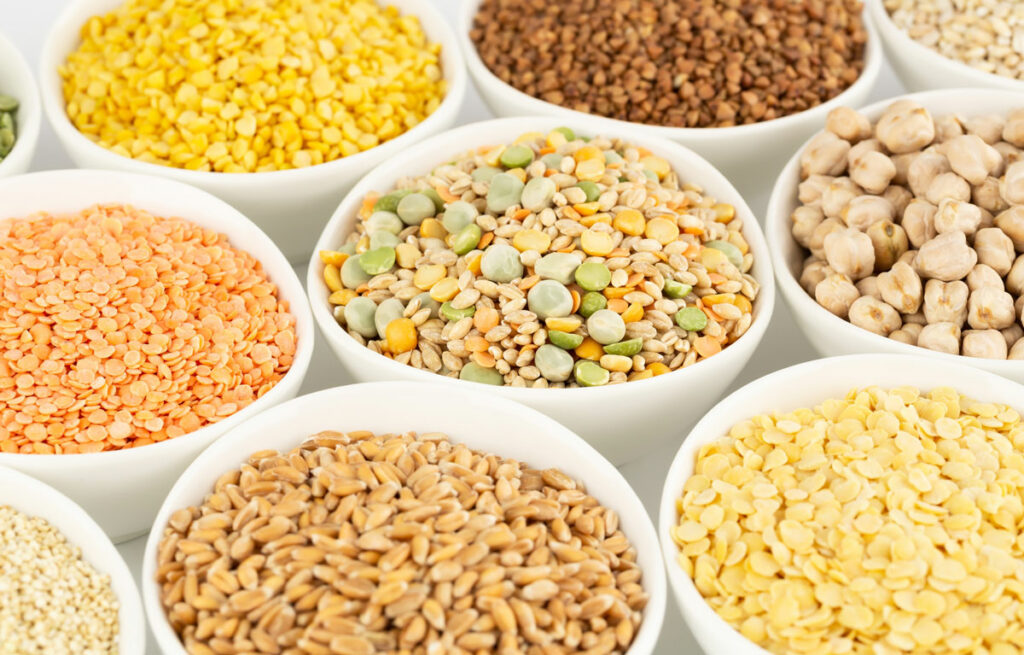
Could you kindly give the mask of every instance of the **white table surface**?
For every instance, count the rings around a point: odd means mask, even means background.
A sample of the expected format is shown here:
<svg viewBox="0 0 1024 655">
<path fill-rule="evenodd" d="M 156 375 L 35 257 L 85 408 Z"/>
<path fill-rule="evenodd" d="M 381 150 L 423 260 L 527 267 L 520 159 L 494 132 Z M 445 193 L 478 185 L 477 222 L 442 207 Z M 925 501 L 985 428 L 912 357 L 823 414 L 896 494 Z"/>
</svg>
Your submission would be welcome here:
<svg viewBox="0 0 1024 655">
<path fill-rule="evenodd" d="M 789 309 L 779 296 L 771 324 L 758 351 L 729 391 L 768 373 L 817 356 L 792 320 Z M 42 44 L 49 27 L 69 0 L 0 0 L 0 30 L 18 46 L 34 68 L 38 65 Z M 680 434 L 679 438 L 623 467 L 622 471 L 639 495 L 655 522 L 663 478 L 684 434 Z M 698 655 L 702 652 L 685 626 L 670 593 L 663 631 L 655 651 L 656 655 Z M 318 342 L 311 366 L 301 391 L 305 393 L 350 382 L 324 343 Z M 45 120 L 32 171 L 74 167 L 58 143 L 48 124 Z M 774 180 L 774 176 L 766 176 L 757 184 L 739 188 L 756 215 L 762 218 Z M 460 125 L 493 117 L 471 85 L 459 118 Z M 874 101 L 902 93 L 902 88 L 887 63 L 870 100 Z M 135 576 L 140 576 L 142 555 L 146 538 L 140 537 L 118 547 Z M 458 0 L 428 0 L 440 6 L 454 25 Z M 158 655 L 159 651 L 149 634 L 147 648 L 147 655 Z M 304 271 L 300 271 L 300 279 L 305 280 Z M 311 243 L 318 236 L 310 235 Z"/>
</svg>

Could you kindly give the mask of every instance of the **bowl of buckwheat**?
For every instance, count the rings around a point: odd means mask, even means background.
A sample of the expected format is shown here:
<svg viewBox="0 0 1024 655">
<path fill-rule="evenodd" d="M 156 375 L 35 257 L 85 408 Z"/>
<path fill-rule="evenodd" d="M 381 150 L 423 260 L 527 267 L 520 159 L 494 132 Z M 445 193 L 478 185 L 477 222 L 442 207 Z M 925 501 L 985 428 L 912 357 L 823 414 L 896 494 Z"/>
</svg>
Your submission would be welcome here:
<svg viewBox="0 0 1024 655">
<path fill-rule="evenodd" d="M 880 72 L 883 58 L 880 42 L 860 0 L 841 0 L 825 4 L 813 1 L 736 3 L 731 1 L 639 3 L 538 3 L 527 0 L 468 0 L 462 4 L 458 33 L 470 75 L 486 104 L 498 116 L 539 115 L 557 117 L 567 124 L 587 115 L 600 121 L 605 132 L 627 126 L 661 139 L 677 141 L 701 154 L 733 179 L 755 180 L 768 168 L 781 165 L 792 148 L 812 134 L 831 108 L 843 104 L 858 106 L 866 102 Z"/>
<path fill-rule="evenodd" d="M 1024 209 L 1024 96 L 1012 92 L 977 89 L 958 89 L 919 93 L 883 101 L 859 111 L 843 108 L 830 113 L 824 129 L 797 152 L 778 179 L 769 204 L 767 230 L 777 281 L 799 324 L 817 350 L 826 355 L 873 352 L 920 354 L 949 361 L 959 361 L 1021 381 L 1024 372 Z"/>
<path fill-rule="evenodd" d="M 966 2 L 949 2 L 930 0 L 867 0 L 871 17 L 881 38 L 888 60 L 907 89 L 913 92 L 945 88 L 974 87 L 1024 91 L 1024 5 L 1014 0 L 970 0 Z"/>
<path fill-rule="evenodd" d="M 494 393 L 538 409 L 566 424 L 617 464 L 641 455 L 661 439 L 676 435 L 728 386 L 758 346 L 772 311 L 774 293 L 766 248 L 755 217 L 730 183 L 714 167 L 686 148 L 626 130 L 604 131 L 602 124 L 584 119 L 567 126 L 552 118 L 508 118 L 466 125 L 412 148 L 366 175 L 339 207 L 318 242 L 308 270 L 307 286 L 319 327 L 342 364 L 357 381 L 418 380 L 454 388 L 483 383 Z"/>
</svg>

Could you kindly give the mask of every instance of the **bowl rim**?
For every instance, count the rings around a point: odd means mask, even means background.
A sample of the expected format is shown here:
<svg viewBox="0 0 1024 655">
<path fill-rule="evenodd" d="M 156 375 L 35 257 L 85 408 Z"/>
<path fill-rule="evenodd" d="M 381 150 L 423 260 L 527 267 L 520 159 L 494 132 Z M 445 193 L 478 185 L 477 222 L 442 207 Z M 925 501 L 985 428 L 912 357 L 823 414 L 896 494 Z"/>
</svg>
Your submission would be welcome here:
<svg viewBox="0 0 1024 655">
<path fill-rule="evenodd" d="M 67 543 L 81 550 L 83 543 L 88 548 L 99 552 L 109 561 L 109 565 L 101 567 L 81 553 L 81 558 L 98 572 L 109 577 L 111 588 L 120 604 L 117 643 L 124 654 L 144 652 L 146 636 L 145 627 L 145 617 L 139 589 L 124 558 L 106 534 L 86 510 L 60 491 L 36 478 L 12 468 L 0 466 L 0 477 L 16 482 L 26 496 L 45 502 L 56 512 L 60 511 L 61 523 L 76 524 L 88 540 L 72 540 L 61 526 L 40 514 L 14 509 L 27 516 L 43 518 L 66 539 Z M 127 592 L 128 598 L 119 594 L 115 588 L 115 584 Z M 0 507 L 8 504 L 0 497 Z"/>
<path fill-rule="evenodd" d="M 141 462 L 139 458 L 191 444 L 198 439 L 217 439 L 209 435 L 214 432 L 223 433 L 243 421 L 264 411 L 268 398 L 278 405 L 290 386 L 300 386 L 309 368 L 315 343 L 315 323 L 300 279 L 281 251 L 265 232 L 233 207 L 209 192 L 173 179 L 123 171 L 91 169 L 60 169 L 28 173 L 0 179 L 0 196 L 5 186 L 13 187 L 28 178 L 39 179 L 52 178 L 58 182 L 76 178 L 87 180 L 99 178 L 113 178 L 126 184 L 132 182 L 146 185 L 150 189 L 174 198 L 174 194 L 190 194 L 210 206 L 210 213 L 222 216 L 232 225 L 230 230 L 216 229 L 231 240 L 240 233 L 248 233 L 252 238 L 263 242 L 275 268 L 279 268 L 284 275 L 267 276 L 277 286 L 279 297 L 289 302 L 289 312 L 295 317 L 297 338 L 296 351 L 291 367 L 270 390 L 247 406 L 221 420 L 175 438 L 138 447 L 92 453 L 55 454 L 0 453 L 0 466 L 19 467 L 31 462 L 39 462 L 55 471 L 68 471 L 78 467 L 103 465 L 118 466 Z M 268 258 L 260 257 L 258 261 L 267 269 Z"/>
<path fill-rule="evenodd" d="M 15 144 L 11 151 L 0 163 L 0 178 L 9 176 L 6 170 L 13 167 L 20 159 L 24 159 L 26 167 L 30 165 L 37 146 L 44 111 L 41 105 L 40 90 L 32 69 L 21 52 L 10 39 L 0 32 L 0 60 L 11 62 L 11 69 L 26 82 L 28 94 L 21 93 L 15 97 L 19 103 L 17 128 Z"/>
<path fill-rule="evenodd" d="M 884 6 L 884 0 L 864 0 L 876 25 L 878 33 L 886 40 L 890 42 L 890 54 L 893 58 L 930 66 L 939 67 L 972 79 L 972 83 L 977 85 L 1008 90 L 1024 91 L 1024 80 L 1012 78 L 980 70 L 958 60 L 947 56 L 911 38 L 907 32 L 893 21 L 889 12 Z"/>
<path fill-rule="evenodd" d="M 765 389 L 776 389 L 794 385 L 795 381 L 818 375 L 825 371 L 842 371 L 845 367 L 871 365 L 873 369 L 883 371 L 882 377 L 890 375 L 898 379 L 920 367 L 937 369 L 959 382 L 949 383 L 946 379 L 927 388 L 950 386 L 976 400 L 974 394 L 963 389 L 980 385 L 1017 391 L 1020 398 L 1024 400 L 1024 385 L 994 373 L 955 362 L 941 361 L 916 355 L 872 353 L 856 355 L 843 355 L 805 361 L 776 370 L 746 384 L 724 397 L 701 418 L 684 439 L 673 458 L 665 478 L 657 511 L 658 534 L 670 588 L 679 602 L 679 611 L 688 627 L 693 622 L 711 626 L 714 630 L 727 633 L 747 647 L 731 655 L 770 655 L 767 650 L 749 640 L 714 611 L 696 588 L 691 577 L 676 564 L 679 551 L 669 532 L 677 522 L 676 503 L 686 482 L 693 474 L 684 476 L 683 469 L 691 466 L 698 449 L 723 434 L 708 427 L 720 420 L 719 415 L 733 410 L 750 398 L 761 395 Z M 807 403 L 794 403 L 774 410 L 750 412 L 734 418 L 736 423 L 757 414 L 791 411 Z M 873 385 L 885 388 L 904 386 L 899 382 L 880 382 Z M 821 402 L 835 395 L 821 394 Z M 688 611 L 697 615 L 692 621 L 687 616 Z M 1024 411 L 1023 401 L 1018 410 Z M 860 385 L 849 384 L 850 389 Z"/>
<path fill-rule="evenodd" d="M 806 147 L 822 131 L 821 129 L 800 145 L 782 169 L 775 183 L 768 202 L 765 218 L 765 229 L 774 271 L 781 292 L 799 319 L 821 323 L 823 328 L 838 335 L 848 335 L 868 341 L 876 351 L 905 355 L 916 355 L 953 363 L 964 363 L 1003 375 L 1018 376 L 1024 373 L 1024 360 L 1002 360 L 970 357 L 965 355 L 944 353 L 896 341 L 861 328 L 833 314 L 821 306 L 803 289 L 794 273 L 790 269 L 785 254 L 788 245 L 796 245 L 788 226 L 789 215 L 797 205 L 790 201 L 796 197 L 796 186 L 784 188 L 789 180 L 799 183 L 799 159 Z M 941 102 L 950 97 L 972 97 L 997 95 L 1007 99 L 1016 98 L 1024 108 L 1024 97 L 1018 92 L 1000 89 L 967 87 L 926 91 L 887 98 L 857 110 L 874 121 L 890 104 L 900 100 L 911 100 L 926 106 L 930 103 Z M 979 106 L 978 114 L 986 110 Z"/>
<path fill-rule="evenodd" d="M 704 373 L 713 374 L 714 369 L 744 355 L 744 349 L 755 349 L 773 316 L 775 301 L 775 288 L 767 241 L 756 217 L 743 196 L 726 176 L 695 151 L 673 141 L 664 141 L 628 128 L 606 129 L 588 116 L 573 123 L 587 133 L 619 138 L 647 147 L 653 152 L 689 160 L 697 174 L 687 179 L 714 180 L 733 192 L 737 201 L 734 205 L 744 220 L 743 232 L 752 252 L 758 255 L 754 265 L 761 268 L 758 296 L 754 303 L 755 312 L 750 326 L 738 340 L 714 356 L 659 376 L 620 384 L 591 387 L 551 388 L 514 387 L 506 385 L 490 388 L 491 392 L 525 403 L 542 398 L 565 401 L 578 400 L 584 392 L 592 400 L 619 395 L 623 387 L 639 390 L 670 381 L 696 380 Z M 344 349 L 349 357 L 339 359 L 365 363 L 387 373 L 389 380 L 413 380 L 464 387 L 476 384 L 396 362 L 363 346 L 337 325 L 324 300 L 327 289 L 322 277 L 323 266 L 318 251 L 333 248 L 331 237 L 348 213 L 356 208 L 362 196 L 371 189 L 371 179 L 382 169 L 407 165 L 421 155 L 429 156 L 438 145 L 478 132 L 519 129 L 527 131 L 540 125 L 557 126 L 559 118 L 519 116 L 493 119 L 465 124 L 427 139 L 372 170 L 354 185 L 327 222 L 312 252 L 307 271 L 307 290 L 313 314 L 324 337 L 331 345 Z"/>
<path fill-rule="evenodd" d="M 456 114 L 463 104 L 467 89 L 468 79 L 464 57 L 449 23 L 433 3 L 414 0 L 391 0 L 417 6 L 415 11 L 402 11 L 418 18 L 429 41 L 441 44 L 442 73 L 448 84 L 444 98 L 432 112 L 416 125 L 395 137 L 367 150 L 309 167 L 260 172 L 230 173 L 211 171 L 197 171 L 147 162 L 118 154 L 89 139 L 72 124 L 66 113 L 66 103 L 60 90 L 62 82 L 58 70 L 71 50 L 56 41 L 58 33 L 80 27 L 81 15 L 92 16 L 101 10 L 90 9 L 96 5 L 110 5 L 112 0 L 72 0 L 63 9 L 45 36 L 39 66 L 39 77 L 43 112 L 60 141 L 86 150 L 105 167 L 132 170 L 139 173 L 172 177 L 193 185 L 216 183 L 253 187 L 273 183 L 294 183 L 306 180 L 313 174 L 328 179 L 340 173 L 372 165 L 375 157 L 388 158 L 421 139 L 421 134 L 437 130 L 447 114 Z M 423 16 L 428 16 L 433 26 L 430 34 L 423 24 Z"/>
<path fill-rule="evenodd" d="M 573 446 L 580 458 L 587 461 L 587 470 L 602 473 L 613 480 L 607 493 L 601 492 L 602 497 L 610 498 L 637 511 L 637 519 L 643 526 L 643 551 L 637 543 L 636 535 L 630 535 L 631 543 L 650 560 L 643 569 L 645 590 L 650 596 L 642 622 L 627 653 L 632 653 L 639 642 L 653 647 L 661 633 L 667 604 L 668 592 L 655 525 L 638 495 L 619 470 L 579 435 L 541 412 L 480 390 L 462 389 L 458 393 L 469 404 L 491 407 L 521 416 L 546 432 L 549 437 Z M 165 498 L 153 521 L 144 549 L 141 580 L 142 601 L 152 634 L 165 655 L 179 655 L 185 652 L 178 637 L 170 626 L 159 598 L 159 590 L 155 580 L 156 561 L 159 543 L 170 515 L 177 509 L 178 498 L 196 486 L 200 465 L 212 460 L 221 460 L 224 464 L 223 470 L 242 462 L 253 451 L 245 446 L 247 434 L 259 428 L 256 420 L 250 419 L 237 426 L 200 454 L 181 475 Z M 389 395 L 417 394 L 432 397 L 450 394 L 439 387 L 420 382 L 390 381 L 351 384 L 327 388 L 295 398 L 268 410 L 260 418 L 274 420 L 279 416 L 301 411 L 312 411 L 325 405 L 338 406 L 350 398 L 368 394 Z M 208 493 L 206 482 L 212 487 L 215 478 L 204 478 L 203 496 Z M 306 437 L 293 439 L 296 446 Z M 459 442 L 458 436 L 452 436 L 452 441 Z"/>
<path fill-rule="evenodd" d="M 677 127 L 634 122 L 582 112 L 545 101 L 527 94 L 498 78 L 483 62 L 469 35 L 481 0 L 463 0 L 458 19 L 457 33 L 470 74 L 478 86 L 500 89 L 503 95 L 512 97 L 518 104 L 527 105 L 531 114 L 556 117 L 575 121 L 585 117 L 607 122 L 609 130 L 623 128 L 641 129 L 661 138 L 672 139 L 685 139 L 693 146 L 716 144 L 720 138 L 737 139 L 760 135 L 773 128 L 790 127 L 819 115 L 823 116 L 832 109 L 846 104 L 849 97 L 863 90 L 866 94 L 875 84 L 880 74 L 884 57 L 879 36 L 865 8 L 861 14 L 867 38 L 864 48 L 864 67 L 854 83 L 829 100 L 802 111 L 766 121 L 727 127 Z"/>
</svg>

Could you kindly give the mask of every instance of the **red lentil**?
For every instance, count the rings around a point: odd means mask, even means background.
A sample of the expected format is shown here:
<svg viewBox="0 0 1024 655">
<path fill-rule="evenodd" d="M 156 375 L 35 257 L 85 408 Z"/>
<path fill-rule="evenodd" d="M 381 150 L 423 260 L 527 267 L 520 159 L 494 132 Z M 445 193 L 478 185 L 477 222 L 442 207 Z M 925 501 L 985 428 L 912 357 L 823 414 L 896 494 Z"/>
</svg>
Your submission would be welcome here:
<svg viewBox="0 0 1024 655">
<path fill-rule="evenodd" d="M 42 214 L 0 222 L 0 453 L 86 453 L 141 446 L 184 435 L 239 411 L 270 390 L 290 368 L 296 348 L 295 320 L 255 257 L 230 245 L 226 236 L 180 218 L 161 218 L 129 206 L 94 206 L 76 214 L 57 216 Z"/>
</svg>

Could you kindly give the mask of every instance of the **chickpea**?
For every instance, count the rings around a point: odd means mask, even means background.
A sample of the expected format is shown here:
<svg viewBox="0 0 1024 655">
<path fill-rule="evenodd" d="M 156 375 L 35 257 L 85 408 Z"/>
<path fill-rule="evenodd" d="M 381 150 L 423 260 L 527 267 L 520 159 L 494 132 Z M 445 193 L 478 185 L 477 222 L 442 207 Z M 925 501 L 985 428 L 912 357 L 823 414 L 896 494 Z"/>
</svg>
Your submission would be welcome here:
<svg viewBox="0 0 1024 655">
<path fill-rule="evenodd" d="M 1004 289 L 1003 279 L 989 266 L 978 263 L 968 274 L 965 280 L 969 288 L 972 292 L 985 287 L 995 288 L 1000 290 Z"/>
<path fill-rule="evenodd" d="M 968 309 L 968 323 L 972 328 L 980 330 L 989 329 L 999 330 L 1008 327 L 1015 322 L 1014 301 L 1011 295 L 998 287 L 989 287 L 985 286 L 977 289 L 970 294 Z"/>
<path fill-rule="evenodd" d="M 821 208 L 826 217 L 840 218 L 842 213 L 853 199 L 863 194 L 863 189 L 849 178 L 849 177 L 835 177 L 821 195 Z"/>
<path fill-rule="evenodd" d="M 973 187 L 972 192 L 971 201 L 980 207 L 990 212 L 1000 213 L 1010 206 L 1002 197 L 999 190 L 999 179 L 991 176 L 980 184 Z"/>
<path fill-rule="evenodd" d="M 895 209 L 890 201 L 880 196 L 865 195 L 852 199 L 840 216 L 847 226 L 860 230 L 865 230 L 874 223 L 880 220 L 893 220 L 895 213 Z"/>
<path fill-rule="evenodd" d="M 1024 297 L 1024 254 L 1017 257 L 1006 276 L 1005 283 L 1007 290 L 1020 297 Z"/>
<path fill-rule="evenodd" d="M 900 327 L 902 323 L 900 315 L 893 307 L 882 301 L 870 296 L 862 296 L 852 303 L 849 309 L 849 321 L 857 326 L 883 336 L 887 336 Z"/>
<path fill-rule="evenodd" d="M 1014 304 L 1015 312 L 1018 321 L 1021 321 L 1024 325 L 1024 296 L 1020 296 Z"/>
<path fill-rule="evenodd" d="M 904 253 L 897 261 L 905 263 L 913 267 L 918 251 L 911 249 Z"/>
<path fill-rule="evenodd" d="M 923 152 L 914 157 L 907 170 L 907 182 L 915 196 L 923 198 L 934 179 L 941 174 L 951 172 L 951 167 L 948 160 L 944 155 L 937 152 Z"/>
<path fill-rule="evenodd" d="M 848 316 L 851 305 L 860 297 L 859 291 L 848 276 L 838 273 L 831 273 L 815 287 L 814 294 L 816 301 L 828 311 L 845 320 Z"/>
<path fill-rule="evenodd" d="M 872 243 L 875 257 L 875 272 L 889 270 L 909 248 L 908 238 L 902 227 L 887 220 L 882 220 L 871 225 L 866 232 Z"/>
<path fill-rule="evenodd" d="M 963 324 L 967 317 L 969 290 L 967 284 L 962 281 L 943 282 L 939 280 L 928 280 L 925 285 L 923 304 L 924 315 L 929 324 L 945 322 L 953 323 L 958 326 Z"/>
<path fill-rule="evenodd" d="M 918 333 L 923 326 L 929 324 L 923 312 L 920 310 L 911 314 L 903 314 L 904 328 L 915 326 L 917 325 Z"/>
<path fill-rule="evenodd" d="M 1024 336 L 1024 327 L 1016 323 L 1000 331 L 1009 348 L 1011 347 Z"/>
<path fill-rule="evenodd" d="M 809 249 L 809 240 L 814 231 L 824 218 L 821 208 L 802 205 L 793 211 L 790 218 L 792 225 L 792 233 L 796 241 L 802 246 Z"/>
<path fill-rule="evenodd" d="M 845 228 L 845 225 L 839 220 L 830 218 L 826 218 L 816 227 L 809 238 L 808 247 L 812 254 L 820 259 L 825 259 L 824 243 L 825 239 L 831 232 Z"/>
<path fill-rule="evenodd" d="M 969 184 L 962 178 L 956 174 L 951 172 L 938 174 L 932 181 L 925 194 L 925 198 L 937 206 L 942 200 L 949 199 L 961 200 L 965 202 L 970 200 L 971 194 L 971 189 Z"/>
<path fill-rule="evenodd" d="M 966 237 L 963 232 L 956 231 L 940 234 L 923 244 L 919 249 L 914 261 L 915 268 L 922 277 L 947 281 L 960 280 L 977 264 L 977 253 L 967 245 Z"/>
<path fill-rule="evenodd" d="M 882 197 L 890 201 L 894 208 L 894 215 L 901 218 L 906 208 L 914 198 L 912 193 L 906 188 L 893 183 L 882 193 Z"/>
<path fill-rule="evenodd" d="M 988 144 L 994 144 L 1000 140 L 1004 129 L 1005 122 L 1005 118 L 997 114 L 990 114 L 986 115 L 974 116 L 968 118 L 964 121 L 964 125 L 968 134 L 978 136 Z"/>
<path fill-rule="evenodd" d="M 994 220 L 995 226 L 1002 230 L 1012 241 L 1015 249 L 1019 252 L 1024 252 L 1024 206 L 1017 206 L 1006 210 L 997 215 Z"/>
<path fill-rule="evenodd" d="M 801 173 L 801 178 L 805 179 L 812 175 L 839 175 L 846 169 L 846 159 L 852 144 L 829 131 L 823 131 L 813 138 L 800 157 Z"/>
<path fill-rule="evenodd" d="M 968 330 L 963 333 L 962 354 L 971 357 L 991 359 L 1006 359 L 1008 352 L 1007 344 L 1003 336 L 998 330 L 990 329 L 982 330 Z"/>
<path fill-rule="evenodd" d="M 895 165 L 888 156 L 880 152 L 866 152 L 852 163 L 850 167 L 850 178 L 869 193 L 876 194 L 882 193 L 887 187 L 896 174 L 896 169 Z"/>
<path fill-rule="evenodd" d="M 972 134 L 957 137 L 949 142 L 946 151 L 947 158 L 953 171 L 972 185 L 980 184 L 995 171 L 1002 159 L 999 152 L 976 135 Z"/>
<path fill-rule="evenodd" d="M 918 337 L 917 346 L 932 350 L 957 355 L 960 351 L 960 336 L 961 330 L 958 324 L 950 322 L 937 322 L 924 326 Z"/>
<path fill-rule="evenodd" d="M 916 345 L 917 340 L 917 336 L 912 334 L 901 328 L 892 332 L 888 335 L 890 339 L 912 346 Z"/>
<path fill-rule="evenodd" d="M 881 300 L 883 300 L 878 288 L 878 278 L 875 276 L 868 276 L 856 282 L 855 285 L 862 297 L 865 296 L 869 296 Z"/>
<path fill-rule="evenodd" d="M 1024 147 L 1024 107 L 1013 111 L 1009 114 L 1001 136 L 1003 140 L 1017 147 Z"/>
<path fill-rule="evenodd" d="M 1000 228 L 994 227 L 980 229 L 975 235 L 974 242 L 974 248 L 978 255 L 979 262 L 992 268 L 1000 276 L 1006 276 L 1013 266 L 1015 253 L 1013 241 Z"/>
<path fill-rule="evenodd" d="M 847 156 L 848 166 L 851 166 L 866 154 L 873 152 L 884 153 L 883 147 L 877 139 L 871 138 L 862 141 L 851 147 Z"/>
<path fill-rule="evenodd" d="M 1024 161 L 1018 161 L 1007 167 L 1006 171 L 1000 183 L 1000 190 L 1001 194 L 1006 201 L 1013 205 L 1020 205 L 1024 204 Z"/>
<path fill-rule="evenodd" d="M 896 154 L 920 150 L 932 142 L 935 136 L 935 125 L 929 113 L 925 108 L 910 100 L 901 100 L 894 103 L 887 108 L 875 126 L 875 135 L 890 152 Z"/>
<path fill-rule="evenodd" d="M 1006 359 L 1012 360 L 1024 360 L 1024 338 L 1023 338 L 1016 341 L 1010 349 Z"/>
<path fill-rule="evenodd" d="M 946 114 L 935 119 L 936 136 L 935 141 L 940 143 L 945 142 L 964 134 L 964 129 L 959 117 L 954 114 Z"/>
<path fill-rule="evenodd" d="M 830 111 L 826 119 L 826 130 L 847 141 L 853 143 L 869 138 L 872 133 L 872 127 L 869 119 L 852 108 L 841 106 Z"/>
<path fill-rule="evenodd" d="M 900 262 L 894 265 L 891 270 L 881 273 L 877 277 L 877 287 L 882 299 L 887 303 L 903 314 L 913 314 L 917 312 L 921 305 L 923 297 L 922 283 L 920 278 L 910 265 Z"/>
<path fill-rule="evenodd" d="M 874 247 L 871 238 L 863 232 L 852 228 L 847 228 L 833 231 L 825 237 L 823 244 L 826 258 L 830 267 L 837 272 L 845 275 L 854 280 L 858 280 L 871 274 L 874 269 L 875 261 Z"/>
<path fill-rule="evenodd" d="M 968 202 L 945 198 L 939 201 L 937 210 L 933 220 L 936 232 L 940 234 L 957 231 L 963 232 L 966 236 L 971 236 L 977 231 L 982 219 L 982 214 L 980 208 Z"/>
<path fill-rule="evenodd" d="M 1004 141 L 1001 141 L 993 146 L 1000 154 L 1002 158 L 1002 162 L 1000 166 L 993 174 L 994 177 L 1001 177 L 1005 172 L 1006 167 L 1024 159 L 1024 150 Z"/>
<path fill-rule="evenodd" d="M 821 201 L 821 196 L 831 183 L 834 178 L 832 176 L 818 175 L 812 175 L 799 184 L 798 189 L 798 198 L 801 203 L 811 206 L 819 206 Z"/>
<path fill-rule="evenodd" d="M 805 263 L 799 279 L 799 283 L 809 295 L 814 295 L 817 284 L 834 272 L 828 267 L 827 262 L 811 257 Z"/>
<path fill-rule="evenodd" d="M 909 169 L 914 160 L 921 154 L 917 152 L 890 155 L 890 158 L 893 162 L 896 169 L 896 174 L 892 181 L 893 184 L 906 186 L 908 183 L 908 177 Z"/>
<path fill-rule="evenodd" d="M 931 239 L 937 234 L 934 224 L 934 217 L 937 210 L 936 206 L 921 198 L 914 198 L 904 211 L 901 224 L 905 231 L 911 244 L 918 248 Z"/>
</svg>

